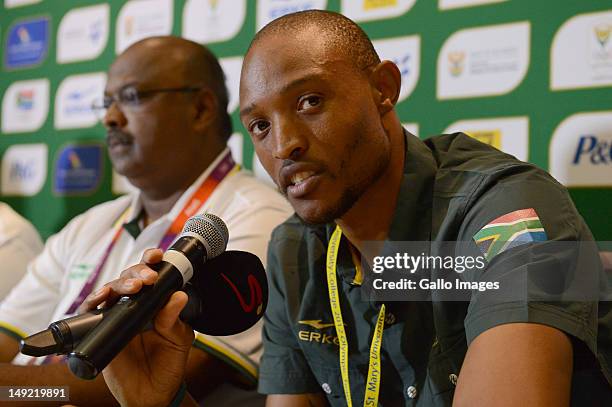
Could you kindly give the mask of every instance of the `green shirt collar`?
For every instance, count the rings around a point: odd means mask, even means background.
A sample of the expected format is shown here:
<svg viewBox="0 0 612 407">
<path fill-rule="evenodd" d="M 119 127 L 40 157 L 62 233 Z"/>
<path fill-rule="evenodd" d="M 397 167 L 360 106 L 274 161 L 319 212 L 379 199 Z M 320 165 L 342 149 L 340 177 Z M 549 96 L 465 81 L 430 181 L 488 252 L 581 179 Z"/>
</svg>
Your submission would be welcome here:
<svg viewBox="0 0 612 407">
<path fill-rule="evenodd" d="M 123 228 L 135 239 L 137 238 L 142 231 L 141 226 L 140 228 L 140 223 L 144 218 L 144 209 L 142 209 L 136 217 L 135 217 L 131 220 L 123 224 Z"/>
<path fill-rule="evenodd" d="M 437 165 L 432 153 L 425 143 L 416 137 L 404 131 L 405 141 L 405 152 L 404 175 L 402 179 L 396 207 L 388 237 L 389 241 L 430 241 L 432 218 L 433 191 Z"/>
</svg>

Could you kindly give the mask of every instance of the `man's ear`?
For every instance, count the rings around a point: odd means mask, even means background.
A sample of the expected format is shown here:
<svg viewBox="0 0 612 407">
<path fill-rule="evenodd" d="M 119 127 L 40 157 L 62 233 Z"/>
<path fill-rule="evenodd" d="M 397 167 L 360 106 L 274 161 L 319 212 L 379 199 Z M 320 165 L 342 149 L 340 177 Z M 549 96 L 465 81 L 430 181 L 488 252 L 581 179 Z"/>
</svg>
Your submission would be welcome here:
<svg viewBox="0 0 612 407">
<path fill-rule="evenodd" d="M 217 116 L 218 107 L 217 106 L 217 99 L 211 90 L 205 88 L 197 92 L 195 96 L 195 114 L 194 121 L 198 129 L 205 129 L 212 126 Z"/>
<path fill-rule="evenodd" d="M 392 61 L 384 60 L 374 68 L 370 76 L 373 86 L 377 92 L 378 100 L 377 99 L 378 108 L 381 114 L 384 114 L 393 109 L 398 100 L 401 88 L 401 74 L 398 68 Z"/>
</svg>

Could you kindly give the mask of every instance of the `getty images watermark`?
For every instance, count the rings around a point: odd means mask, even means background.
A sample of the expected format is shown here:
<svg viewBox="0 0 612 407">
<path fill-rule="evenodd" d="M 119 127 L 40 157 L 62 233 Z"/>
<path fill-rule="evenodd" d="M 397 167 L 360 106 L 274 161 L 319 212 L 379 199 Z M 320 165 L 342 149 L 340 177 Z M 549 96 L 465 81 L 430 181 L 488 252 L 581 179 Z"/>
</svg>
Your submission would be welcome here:
<svg viewBox="0 0 612 407">
<path fill-rule="evenodd" d="M 385 301 L 472 301 L 476 298 L 480 301 L 495 303 L 521 301 L 612 301 L 612 270 L 606 270 L 600 258 L 600 251 L 612 250 L 612 242 L 504 242 L 496 241 L 489 245 L 477 245 L 472 242 L 367 242 L 364 247 L 361 265 L 362 271 L 362 293 L 368 300 Z"/>
</svg>

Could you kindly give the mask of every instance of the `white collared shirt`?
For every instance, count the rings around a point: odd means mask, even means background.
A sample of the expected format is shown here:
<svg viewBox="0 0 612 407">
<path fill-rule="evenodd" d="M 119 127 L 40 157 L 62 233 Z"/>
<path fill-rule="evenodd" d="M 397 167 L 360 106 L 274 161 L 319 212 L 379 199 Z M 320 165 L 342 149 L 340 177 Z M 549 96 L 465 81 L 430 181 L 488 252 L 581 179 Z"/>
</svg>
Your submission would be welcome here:
<svg viewBox="0 0 612 407">
<path fill-rule="evenodd" d="M 0 202 L 0 304 L 12 288 L 16 285 L 26 272 L 28 263 L 38 255 L 43 250 L 43 243 L 38 233 L 31 223 L 22 217 L 9 206 L 6 203 Z"/>
<path fill-rule="evenodd" d="M 130 221 L 138 216 L 142 207 L 139 191 L 96 206 L 71 220 L 61 231 L 48 239 L 43 252 L 29 265 L 27 274 L 9 295 L 0 307 L 0 328 L 14 335 L 26 336 L 45 329 L 51 322 L 65 318 L 65 313 L 80 292 L 90 274 L 94 272 L 115 233 L 114 224 L 130 205 Z M 228 227 L 230 237 L 227 249 L 248 251 L 257 255 L 265 265 L 267 247 L 272 229 L 286 219 L 292 211 L 287 201 L 269 186 L 256 179 L 248 171 L 239 171 L 225 177 L 198 212 L 210 212 L 222 218 Z M 178 200 L 169 213 L 153 222 L 143 229 L 136 240 L 124 229 L 113 248 L 95 284 L 94 291 L 107 282 L 117 278 L 124 269 L 139 262 L 144 250 L 157 246 L 167 230 L 193 194 L 229 149 L 225 149 L 207 169 Z M 198 343 L 207 350 L 212 348 L 215 354 L 222 353 L 237 363 L 257 363 L 261 354 L 261 322 L 254 327 L 240 334 L 221 338 L 214 338 L 198 335 Z M 12 361 L 17 364 L 31 363 L 32 358 L 20 354 Z M 254 366 L 244 366 L 249 371 Z"/>
</svg>

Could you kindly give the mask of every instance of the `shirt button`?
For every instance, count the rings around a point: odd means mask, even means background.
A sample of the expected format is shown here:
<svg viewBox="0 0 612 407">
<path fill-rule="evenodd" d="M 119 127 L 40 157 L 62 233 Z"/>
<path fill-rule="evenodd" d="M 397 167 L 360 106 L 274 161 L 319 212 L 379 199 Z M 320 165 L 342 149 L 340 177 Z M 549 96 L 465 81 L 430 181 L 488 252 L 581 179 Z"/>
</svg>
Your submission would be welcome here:
<svg viewBox="0 0 612 407">
<path fill-rule="evenodd" d="M 387 313 L 385 317 L 385 325 L 391 325 L 395 323 L 396 322 L 396 318 L 394 314 L 390 313 Z"/>
<path fill-rule="evenodd" d="M 458 384 L 457 383 L 457 380 L 458 378 L 456 374 L 450 374 L 449 377 L 449 381 L 454 385 Z"/>
<path fill-rule="evenodd" d="M 328 383 L 323 383 L 322 386 L 323 391 L 327 394 L 331 394 L 332 391 L 331 388 Z"/>
<path fill-rule="evenodd" d="M 408 397 L 412 399 L 416 398 L 418 393 L 418 392 L 415 386 L 409 386 L 406 391 Z"/>
</svg>

